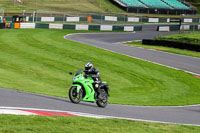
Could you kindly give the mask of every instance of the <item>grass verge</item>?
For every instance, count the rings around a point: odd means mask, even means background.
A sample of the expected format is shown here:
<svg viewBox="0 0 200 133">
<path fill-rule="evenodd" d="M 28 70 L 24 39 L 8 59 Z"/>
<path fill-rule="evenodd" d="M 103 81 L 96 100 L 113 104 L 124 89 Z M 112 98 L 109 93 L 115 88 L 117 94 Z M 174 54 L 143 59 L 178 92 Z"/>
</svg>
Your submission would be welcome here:
<svg viewBox="0 0 200 133">
<path fill-rule="evenodd" d="M 49 11 L 50 15 L 49 13 L 50 16 L 51 12 L 64 12 L 68 11 L 73 12 L 85 12 L 89 13 L 96 12 L 102 13 L 109 12 L 124 13 L 126 12 L 122 10 L 116 6 L 115 6 L 108 0 L 99 0 L 95 1 L 89 0 L 72 0 L 74 1 L 68 0 L 49 0 L 51 1 L 43 0 L 23 0 L 23 4 L 22 5 L 15 1 L 1 0 L 0 1 L 0 7 L 4 8 L 6 13 L 22 13 L 23 10 L 30 11 L 38 10 Z"/>
<path fill-rule="evenodd" d="M 111 13 L 116 14 L 131 15 L 138 16 L 138 15 L 150 17 L 156 17 L 175 18 L 180 17 L 180 15 L 173 15 L 153 14 L 144 14 L 132 13 L 128 13 L 120 8 L 111 3 L 110 0 L 72 0 L 74 1 L 68 0 L 49 0 L 51 1 L 43 0 L 23 0 L 23 4 L 22 5 L 17 3 L 15 0 L 0 0 L 0 8 L 4 8 L 6 14 L 15 13 L 13 14 L 19 13 L 21 14 L 23 10 L 26 10 L 28 12 L 32 12 L 36 10 L 39 11 L 49 11 L 49 15 L 50 17 L 52 13 L 59 12 L 74 12 L 74 15 L 79 16 L 79 14 L 78 12 L 82 12 L 80 14 L 85 13 Z"/>
<path fill-rule="evenodd" d="M 147 45 L 142 44 L 142 41 L 138 41 L 140 42 L 132 42 L 124 44 L 125 45 L 140 47 L 145 48 L 151 49 L 158 50 L 166 52 L 178 54 L 183 55 L 195 57 L 200 57 L 200 52 L 190 51 L 191 50 L 186 50 L 175 48 L 161 46 Z"/>
<path fill-rule="evenodd" d="M 98 119 L 79 117 L 73 117 L 53 116 L 49 117 L 45 116 L 24 116 L 4 115 L 0 115 L 0 132 L 3 133 L 11 133 L 9 132 L 16 133 L 50 133 L 80 133 L 78 132 L 85 133 L 119 133 L 146 133 L 144 132 L 153 133 L 163 133 L 161 132 L 169 133 L 173 132 L 174 133 L 189 133 L 187 132 L 193 133 L 197 133 L 200 131 L 200 127 L 171 124 L 162 124 L 145 122 L 135 121 L 124 120 L 114 119 Z"/>
<path fill-rule="evenodd" d="M 67 73 L 71 71 L 74 72 L 79 69 L 83 69 L 85 63 L 91 61 L 100 71 L 102 79 L 109 82 L 111 92 L 110 103 L 136 105 L 178 105 L 199 104 L 200 98 L 200 86 L 199 82 L 200 80 L 193 75 L 180 71 L 161 66 L 122 55 L 99 49 L 91 46 L 85 45 L 64 39 L 63 36 L 67 34 L 80 32 L 81 31 L 59 30 L 37 29 L 32 30 L 26 29 L 12 30 L 7 29 L 1 30 L 0 39 L 0 87 L 49 95 L 63 97 L 68 97 L 68 91 L 72 83 L 71 76 Z"/>
<path fill-rule="evenodd" d="M 156 38 L 154 39 L 161 40 L 167 40 L 171 41 L 182 42 L 192 44 L 196 44 L 200 45 L 200 33 L 186 33 L 184 34 L 177 34 L 162 36 Z"/>
</svg>

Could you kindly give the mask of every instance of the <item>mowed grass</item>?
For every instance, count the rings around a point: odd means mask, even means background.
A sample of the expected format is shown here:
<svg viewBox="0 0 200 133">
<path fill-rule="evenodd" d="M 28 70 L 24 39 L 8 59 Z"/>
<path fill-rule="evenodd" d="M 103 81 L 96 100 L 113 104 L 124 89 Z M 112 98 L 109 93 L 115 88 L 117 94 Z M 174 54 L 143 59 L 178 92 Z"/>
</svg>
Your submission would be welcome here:
<svg viewBox="0 0 200 133">
<path fill-rule="evenodd" d="M 21 5 L 14 1 L 16 0 L 0 0 L 0 10 L 2 7 L 5 11 L 5 13 L 20 13 L 20 14 L 24 11 L 22 10 L 26 10 L 26 12 L 32 12 L 36 10 L 39 12 L 42 12 L 48 14 L 49 11 L 49 15 L 50 17 L 53 12 L 53 14 L 56 12 L 74 12 L 73 14 L 76 16 L 80 16 L 80 14 L 87 13 L 105 13 L 122 14 L 127 15 L 138 16 L 138 14 L 136 13 L 128 13 L 120 8 L 116 6 L 109 0 L 23 0 L 23 4 Z M 172 15 L 154 14 L 139 14 L 146 17 L 157 17 L 174 18 L 178 18 L 181 16 L 179 15 Z"/>
<path fill-rule="evenodd" d="M 75 72 L 79 69 L 84 69 L 84 64 L 90 61 L 94 63 L 95 67 L 99 69 L 102 80 L 107 81 L 110 86 L 110 103 L 118 104 L 141 105 L 179 105 L 200 104 L 200 79 L 191 74 L 161 66 L 122 55 L 79 43 L 64 39 L 63 36 L 70 33 L 80 32 L 79 31 L 59 30 L 38 29 L 32 30 L 8 30 L 1 30 L 0 39 L 0 87 L 48 95 L 62 97 L 68 97 L 68 91 L 71 85 L 72 79 L 68 72 Z"/>
<path fill-rule="evenodd" d="M 179 34 L 175 34 L 163 36 L 158 37 L 155 39 L 162 40 L 170 40 L 180 42 L 182 42 L 194 44 L 199 44 L 200 46 L 200 33 L 198 32 L 196 33 L 191 33 Z"/>
<path fill-rule="evenodd" d="M 183 55 L 195 57 L 200 57 L 200 52 L 198 52 L 187 50 L 175 48 L 161 46 L 149 45 L 142 44 L 142 41 L 138 41 L 140 42 L 132 42 L 124 44 L 125 45 L 140 47 L 145 48 L 151 49 L 158 50 L 166 52 L 178 54 Z"/>
<path fill-rule="evenodd" d="M 3 133 L 58 133 L 111 133 L 147 133 L 145 132 L 152 133 L 164 133 L 162 132 L 169 133 L 197 133 L 200 131 L 200 127 L 171 124 L 165 124 L 153 123 L 145 122 L 133 121 L 114 119 L 96 119 L 92 118 L 76 117 L 50 116 L 52 117 L 42 116 L 22 116 L 4 115 L 0 115 L 0 132 Z"/>
<path fill-rule="evenodd" d="M 38 10 L 49 11 L 50 15 L 52 11 L 53 12 L 85 12 L 89 13 L 96 12 L 102 13 L 109 12 L 121 13 L 125 13 L 126 12 L 111 3 L 109 0 L 93 0 L 95 1 L 89 0 L 23 0 L 23 4 L 22 5 L 12 0 L 0 0 L 0 8 L 4 8 L 5 12 L 8 13 L 22 13 L 23 10 L 30 11 Z"/>
</svg>

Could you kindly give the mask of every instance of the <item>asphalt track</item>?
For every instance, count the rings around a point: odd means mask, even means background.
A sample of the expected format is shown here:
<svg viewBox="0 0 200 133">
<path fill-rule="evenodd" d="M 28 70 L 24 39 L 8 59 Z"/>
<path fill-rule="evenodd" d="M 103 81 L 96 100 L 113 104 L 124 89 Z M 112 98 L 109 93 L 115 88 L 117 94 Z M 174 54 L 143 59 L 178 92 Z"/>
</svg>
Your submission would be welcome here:
<svg viewBox="0 0 200 133">
<path fill-rule="evenodd" d="M 100 115 L 115 117 L 125 118 L 135 120 L 140 120 L 156 122 L 173 123 L 185 124 L 192 125 L 196 125 L 200 126 L 200 105 L 188 106 L 166 107 L 137 106 L 119 105 L 109 104 L 106 109 L 100 108 L 95 105 L 97 104 L 91 103 L 82 102 L 79 104 L 74 104 L 69 101 L 69 99 L 42 95 L 12 90 L 0 88 L 0 107 L 14 107 L 35 108 L 55 110 L 78 112 Z M 199 66 L 200 66 L 199 58 L 195 58 L 184 56 L 159 52 L 148 50 L 129 47 L 118 44 L 120 42 L 136 40 L 140 40 L 143 38 L 152 38 L 157 35 L 166 34 L 166 33 L 162 32 L 150 31 L 148 30 L 155 30 L 152 26 L 148 27 L 142 32 L 132 33 L 109 33 L 101 34 L 103 33 L 93 34 L 76 34 L 64 37 L 66 38 L 94 46 L 128 55 L 129 56 L 134 56 L 133 53 L 139 53 L 135 55 L 144 55 L 141 57 L 142 59 L 145 54 L 149 59 L 156 58 L 155 62 L 164 60 L 163 59 L 171 61 L 172 60 L 176 60 L 168 63 L 170 66 L 176 64 L 173 67 L 179 66 L 178 61 L 180 61 L 180 67 L 184 65 L 184 70 L 196 73 L 200 72 Z M 127 51 L 130 53 L 123 53 Z M 172 33 L 167 33 L 168 35 Z M 181 67 L 177 69 L 182 69 Z"/>
<path fill-rule="evenodd" d="M 136 58 L 152 62 L 177 69 L 183 70 L 198 75 L 200 75 L 200 58 L 197 58 L 186 56 L 157 51 L 154 51 L 125 45 L 121 45 L 120 42 L 124 42 L 138 40 L 147 39 L 151 39 L 157 36 L 176 33 L 177 32 L 157 32 L 156 30 L 156 26 L 154 25 L 145 25 L 142 32 L 138 32 L 134 33 L 135 32 L 129 33 L 107 33 L 77 34 L 73 34 L 65 36 L 65 38 L 71 40 L 79 42 L 93 46 L 111 51 L 119 53 Z"/>
<path fill-rule="evenodd" d="M 91 103 L 82 102 L 79 104 L 74 104 L 69 101 L 69 99 L 62 98 L 42 95 L 24 92 L 14 90 L 4 89 L 0 88 L 0 107 L 10 107 L 31 108 L 48 109 L 53 110 L 57 110 L 77 112 L 87 113 L 95 115 L 100 115 L 125 118 L 135 120 L 142 120 L 156 122 L 177 123 L 181 124 L 196 125 L 200 126 L 200 106 L 197 105 L 195 106 L 164 107 L 136 106 L 120 105 L 110 104 L 105 108 L 100 108 L 95 105 L 97 104 Z"/>
</svg>

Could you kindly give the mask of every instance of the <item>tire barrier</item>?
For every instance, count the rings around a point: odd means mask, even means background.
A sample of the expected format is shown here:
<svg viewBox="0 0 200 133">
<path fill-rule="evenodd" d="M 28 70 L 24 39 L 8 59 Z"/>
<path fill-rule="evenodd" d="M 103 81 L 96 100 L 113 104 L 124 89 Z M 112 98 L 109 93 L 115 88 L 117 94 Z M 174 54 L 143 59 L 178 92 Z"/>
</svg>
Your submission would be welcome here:
<svg viewBox="0 0 200 133">
<path fill-rule="evenodd" d="M 158 26 L 158 30 L 157 31 L 169 32 L 170 31 L 170 27 L 168 26 Z"/>
<path fill-rule="evenodd" d="M 117 17 L 111 16 L 105 16 L 105 21 L 117 21 Z"/>
<path fill-rule="evenodd" d="M 88 30 L 89 28 L 89 26 L 87 25 L 76 25 L 76 30 Z"/>
<path fill-rule="evenodd" d="M 5 29 L 5 23 L 0 23 L 0 29 Z"/>
<path fill-rule="evenodd" d="M 49 29 L 63 29 L 63 24 L 51 24 L 53 23 L 49 24 Z"/>
<path fill-rule="evenodd" d="M 184 21 L 182 22 L 188 23 L 192 23 L 193 21 L 193 19 L 184 19 Z"/>
<path fill-rule="evenodd" d="M 79 22 L 80 21 L 80 17 L 66 17 L 66 21 L 69 22 Z"/>
<path fill-rule="evenodd" d="M 180 30 L 190 30 L 190 25 L 181 25 Z"/>
<path fill-rule="evenodd" d="M 140 22 L 140 18 L 134 17 L 128 17 L 128 22 Z"/>
<path fill-rule="evenodd" d="M 124 31 L 134 31 L 134 27 L 132 26 L 124 26 Z"/>
<path fill-rule="evenodd" d="M 58 24 L 52 23 L 48 24 L 38 23 L 11 23 L 11 28 L 27 28 L 32 29 L 37 28 L 54 29 L 60 29 L 77 30 L 90 30 L 107 31 L 125 31 L 129 32 L 134 31 L 142 31 L 142 26 L 140 25 L 131 26 L 121 25 L 91 25 L 75 24 L 77 25 L 69 24 Z"/>
<path fill-rule="evenodd" d="M 55 17 L 41 17 L 41 22 L 54 22 L 55 21 Z"/>
<path fill-rule="evenodd" d="M 49 24 L 46 24 L 36 23 L 35 28 L 38 28 L 49 29 Z"/>
<path fill-rule="evenodd" d="M 159 18 L 150 18 L 149 17 L 148 22 L 152 23 L 150 22 L 157 23 L 159 22 Z"/>
<path fill-rule="evenodd" d="M 167 25 L 169 26 L 159 26 L 157 27 L 157 31 L 161 31 L 166 32 L 173 31 L 188 30 L 200 30 L 200 25 L 180 25 L 182 26 L 176 25 L 169 25 L 171 26 Z"/>
<path fill-rule="evenodd" d="M 0 23 L 3 23 L 3 16 L 0 16 Z"/>
<path fill-rule="evenodd" d="M 33 29 L 35 28 L 35 23 L 20 23 L 20 28 L 24 28 Z"/>
<path fill-rule="evenodd" d="M 155 40 L 147 39 L 143 39 L 142 42 L 142 44 L 149 45 L 163 46 L 177 48 L 181 49 L 185 49 L 193 51 L 197 51 L 200 52 L 200 44 L 194 44 L 179 42 L 174 41 L 162 40 Z"/>
<path fill-rule="evenodd" d="M 91 15 L 92 20 L 96 19 L 106 21 L 111 21 L 115 22 L 119 21 L 124 22 L 137 22 L 154 23 L 170 23 L 170 20 L 174 18 L 155 18 L 137 17 L 130 17 L 126 16 L 122 17 L 112 16 L 94 15 Z M 34 20 L 37 22 L 54 22 L 58 21 L 67 22 L 78 22 L 82 21 L 86 22 L 88 21 L 88 17 L 83 17 L 75 16 L 73 17 L 35 17 Z M 200 18 L 184 18 L 183 17 L 182 22 L 187 23 L 200 23 Z M 26 18 L 26 22 L 33 22 L 33 18 L 28 16 Z M 5 16 L 4 19 L 5 17 L 7 21 L 12 21 L 12 17 L 10 16 Z"/>
<path fill-rule="evenodd" d="M 100 28 L 101 31 L 112 31 L 113 27 L 112 25 L 101 25 Z"/>
</svg>

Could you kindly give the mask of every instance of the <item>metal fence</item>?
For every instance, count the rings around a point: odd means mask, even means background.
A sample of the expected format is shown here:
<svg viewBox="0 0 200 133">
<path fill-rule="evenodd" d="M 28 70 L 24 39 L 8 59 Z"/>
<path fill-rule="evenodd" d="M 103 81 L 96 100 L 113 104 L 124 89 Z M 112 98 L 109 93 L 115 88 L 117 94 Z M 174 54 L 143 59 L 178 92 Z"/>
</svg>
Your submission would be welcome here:
<svg viewBox="0 0 200 133">
<path fill-rule="evenodd" d="M 29 12 L 25 11 L 22 13 L 24 17 L 25 16 L 30 18 L 29 21 L 33 21 L 33 16 L 35 16 L 34 22 L 42 22 L 41 19 L 45 17 L 49 17 L 49 19 L 52 17 L 54 17 L 54 21 L 50 21 L 50 22 L 63 23 L 71 23 L 90 24 L 124 24 L 122 25 L 128 24 L 126 25 L 132 24 L 136 24 L 148 22 L 148 18 L 141 15 L 126 15 L 120 14 L 102 13 L 89 13 L 71 12 L 62 12 L 52 11 L 42 10 L 38 10 L 34 13 L 35 12 Z M 91 21 L 88 21 L 88 18 L 92 18 Z M 71 21 L 69 20 L 67 19 L 71 19 Z M 167 23 L 167 19 L 165 19 L 166 21 Z M 74 21 L 73 19 L 74 16 Z M 164 20 L 163 18 L 162 20 Z"/>
</svg>

